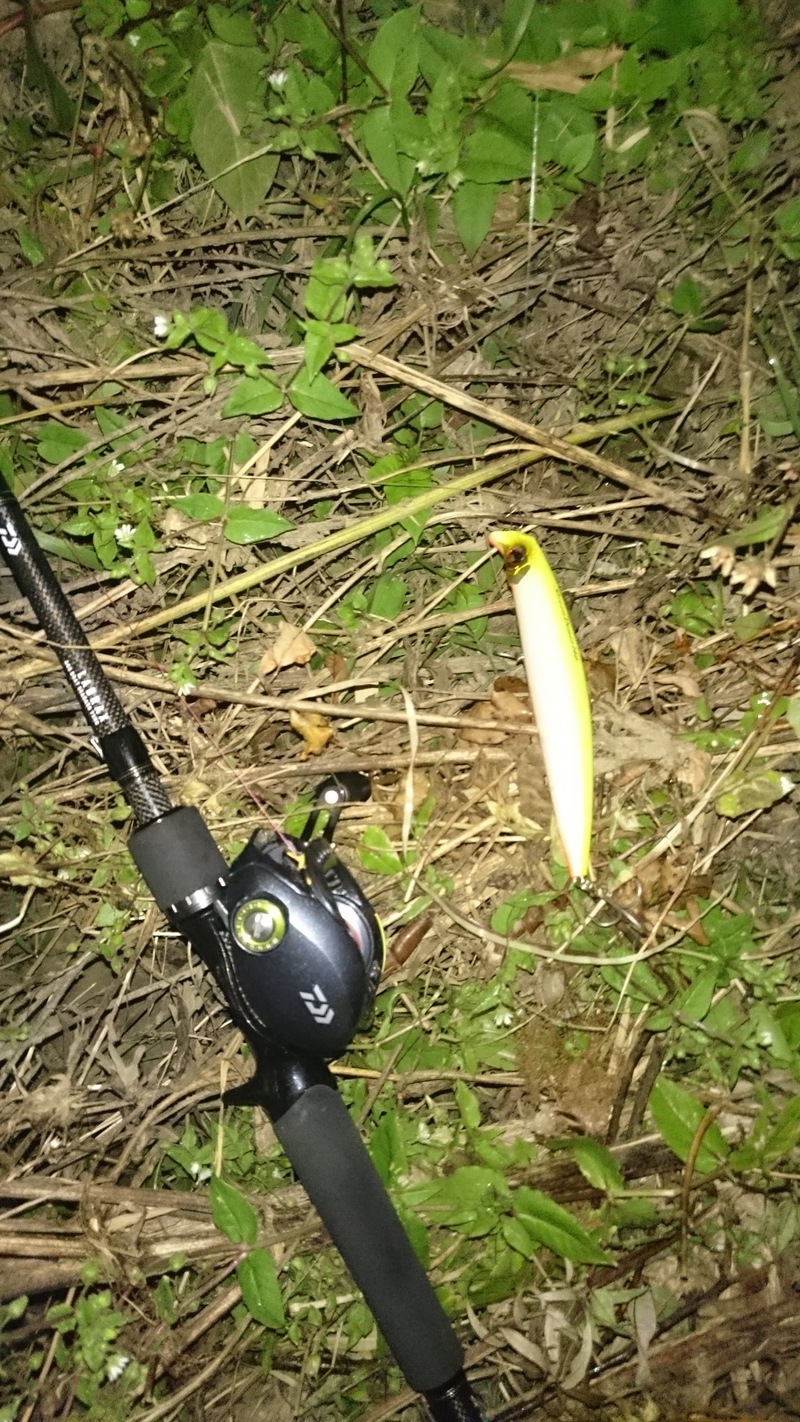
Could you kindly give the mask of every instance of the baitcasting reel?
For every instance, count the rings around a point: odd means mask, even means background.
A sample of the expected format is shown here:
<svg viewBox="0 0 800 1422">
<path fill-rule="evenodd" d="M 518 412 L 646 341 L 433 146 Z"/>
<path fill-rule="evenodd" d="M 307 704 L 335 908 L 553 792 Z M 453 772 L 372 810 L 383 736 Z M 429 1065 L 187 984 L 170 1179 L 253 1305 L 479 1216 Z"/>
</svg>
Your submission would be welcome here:
<svg viewBox="0 0 800 1422">
<path fill-rule="evenodd" d="M 345 1049 L 372 1005 L 383 965 L 384 941 L 381 925 L 361 888 L 337 856 L 330 841 L 343 805 L 370 798 L 370 781 L 366 775 L 351 773 L 327 778 L 315 791 L 315 806 L 299 836 L 276 835 L 258 828 L 234 863 L 228 869 L 195 811 L 183 806 L 134 833 L 129 847 L 147 881 L 153 888 L 159 861 L 170 865 L 164 889 L 169 902 L 156 895 L 171 924 L 193 945 L 216 979 L 235 1018 L 259 1059 L 276 1049 L 330 1060 Z M 192 891 L 176 901 L 176 861 L 183 858 L 192 871 Z M 314 834 L 324 810 L 329 814 L 323 832 Z M 202 865 L 200 889 L 196 871 L 209 853 L 209 866 Z"/>
</svg>

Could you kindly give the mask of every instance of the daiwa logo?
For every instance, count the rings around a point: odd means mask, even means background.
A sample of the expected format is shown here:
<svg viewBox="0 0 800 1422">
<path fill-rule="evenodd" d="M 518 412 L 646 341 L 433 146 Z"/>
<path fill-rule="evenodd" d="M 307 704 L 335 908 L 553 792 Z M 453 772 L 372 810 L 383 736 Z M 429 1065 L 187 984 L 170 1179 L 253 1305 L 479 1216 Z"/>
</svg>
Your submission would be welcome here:
<svg viewBox="0 0 800 1422">
<path fill-rule="evenodd" d="M 6 554 L 12 557 L 18 556 L 22 549 L 22 543 L 20 538 L 13 527 L 0 515 L 0 541 Z"/>
<path fill-rule="evenodd" d="M 319 985 L 315 984 L 312 992 L 301 992 L 300 996 L 312 1016 L 319 1025 L 329 1025 L 334 1017 L 334 1010 L 330 1005 Z"/>
<path fill-rule="evenodd" d="M 104 699 L 97 689 L 91 677 L 67 655 L 63 655 L 62 661 L 72 686 L 85 709 L 92 724 L 97 727 L 109 725 Z"/>
</svg>

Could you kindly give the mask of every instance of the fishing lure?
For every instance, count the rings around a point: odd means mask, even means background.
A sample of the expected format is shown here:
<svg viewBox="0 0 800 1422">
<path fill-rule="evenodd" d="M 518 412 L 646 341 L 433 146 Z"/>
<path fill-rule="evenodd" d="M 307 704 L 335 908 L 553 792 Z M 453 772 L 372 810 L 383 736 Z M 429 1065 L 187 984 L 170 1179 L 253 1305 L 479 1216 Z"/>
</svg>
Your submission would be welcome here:
<svg viewBox="0 0 800 1422">
<path fill-rule="evenodd" d="M 533 706 L 557 826 L 570 875 L 579 880 L 588 878 L 593 808 L 593 763 L 591 713 L 585 670 L 575 634 L 561 591 L 541 547 L 534 538 L 521 532 L 502 530 L 488 534 L 488 544 L 501 553 L 515 605 L 529 690 Z"/>
</svg>

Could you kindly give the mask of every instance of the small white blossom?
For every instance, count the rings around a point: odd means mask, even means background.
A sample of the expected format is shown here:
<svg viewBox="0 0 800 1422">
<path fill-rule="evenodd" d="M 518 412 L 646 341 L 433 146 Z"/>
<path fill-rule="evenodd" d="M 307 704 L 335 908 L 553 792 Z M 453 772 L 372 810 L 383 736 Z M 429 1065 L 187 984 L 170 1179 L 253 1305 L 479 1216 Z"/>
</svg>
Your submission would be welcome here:
<svg viewBox="0 0 800 1422">
<path fill-rule="evenodd" d="M 137 48 L 141 41 L 141 35 L 137 32 L 133 32 L 128 35 L 128 41 L 132 48 Z"/>
<path fill-rule="evenodd" d="M 117 459 L 113 459 L 110 464 L 108 471 L 110 477 L 115 477 L 124 471 L 125 466 L 123 462 Z"/>
<path fill-rule="evenodd" d="M 269 85 L 276 91 L 282 90 L 285 86 L 289 77 L 288 70 L 283 69 L 272 72 L 269 76 Z"/>
<path fill-rule="evenodd" d="M 135 532 L 134 526 L 129 523 L 123 523 L 115 529 L 114 534 L 115 540 L 120 544 L 125 544 L 131 541 Z"/>
<path fill-rule="evenodd" d="M 168 333 L 170 324 L 168 317 L 162 314 L 158 314 L 154 317 L 153 324 L 153 330 L 155 338 L 161 340 L 165 339 Z"/>
<path fill-rule="evenodd" d="M 211 1167 L 203 1166 L 198 1161 L 193 1161 L 190 1167 L 190 1173 L 194 1179 L 200 1183 L 204 1183 L 210 1179 L 212 1174 Z"/>
<path fill-rule="evenodd" d="M 108 1361 L 106 1371 L 108 1380 L 112 1382 L 118 1380 L 130 1362 L 130 1357 L 121 1353 L 113 1354 Z"/>
</svg>

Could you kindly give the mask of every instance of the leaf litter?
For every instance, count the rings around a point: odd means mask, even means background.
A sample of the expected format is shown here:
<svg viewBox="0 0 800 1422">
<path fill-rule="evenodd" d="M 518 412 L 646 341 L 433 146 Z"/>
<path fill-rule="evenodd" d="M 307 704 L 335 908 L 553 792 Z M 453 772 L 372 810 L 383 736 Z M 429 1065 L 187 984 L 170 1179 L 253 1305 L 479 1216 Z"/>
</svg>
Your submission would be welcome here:
<svg viewBox="0 0 800 1422">
<path fill-rule="evenodd" d="M 797 848 L 798 698 L 796 683 L 798 366 L 794 269 L 800 250 L 793 17 L 771 7 L 772 70 L 721 88 L 709 6 L 677 37 L 669 7 L 654 6 L 661 37 L 651 52 L 570 30 L 566 7 L 541 8 L 542 33 L 509 52 L 518 18 L 471 6 L 467 25 L 448 12 L 436 49 L 433 11 L 396 11 L 405 47 L 381 36 L 386 7 L 355 6 L 353 42 L 375 79 L 361 115 L 336 114 L 337 38 L 302 4 L 283 6 L 275 34 L 257 34 L 249 13 L 209 6 L 202 55 L 143 6 L 106 3 L 90 16 L 82 52 L 63 14 L 36 25 L 42 68 L 21 88 L 24 47 L 13 6 L 0 18 L 3 139 L 0 459 L 177 797 L 200 805 L 230 855 L 259 823 L 302 827 L 315 780 L 345 767 L 371 771 L 374 800 L 345 814 L 337 836 L 398 946 L 371 1023 L 336 1070 L 377 1163 L 458 1324 L 486 1411 L 496 1418 L 790 1415 L 797 1405 Z M 9 1416 L 178 1416 L 203 1379 L 207 1415 L 416 1416 L 341 1263 L 326 1243 L 264 1122 L 216 1098 L 250 1069 L 211 988 L 156 916 L 125 854 L 126 810 L 103 776 L 31 618 L 3 579 L 0 766 L 2 1286 Z M 533 526 L 568 596 L 592 687 L 599 779 L 593 867 L 620 918 L 567 884 L 524 692 L 514 615 L 483 537 L 496 522 Z M 63 104 L 77 105 L 82 62 L 92 97 L 70 142 Z M 222 1174 L 228 1194 L 224 1219 L 207 1183 Z M 536 192 L 530 195 L 531 133 L 538 112 Z"/>
</svg>

